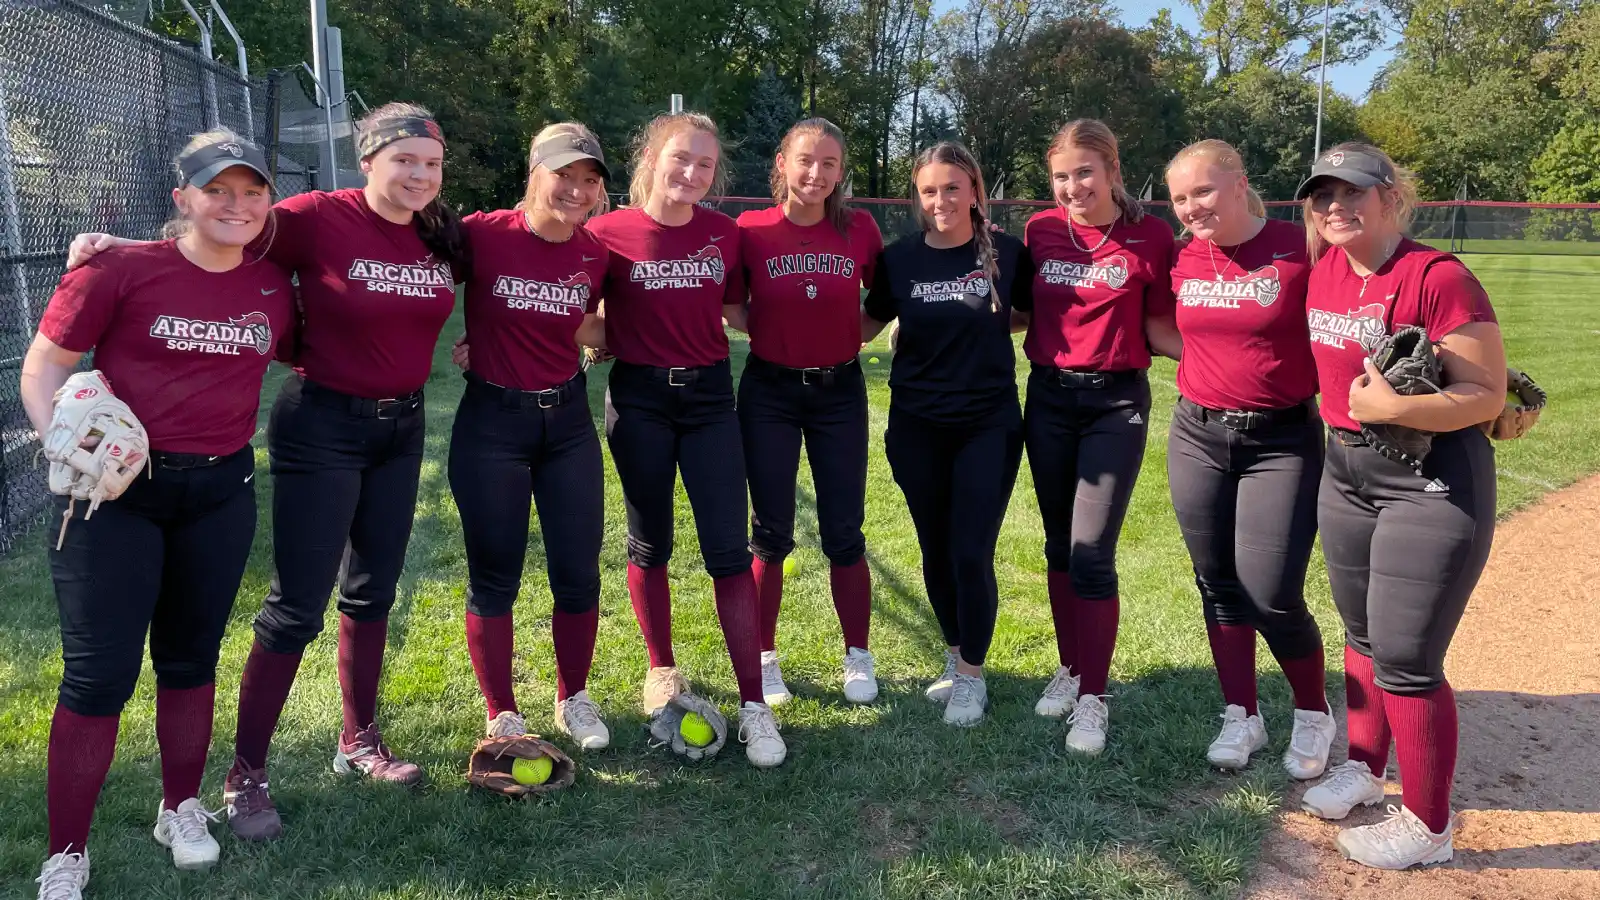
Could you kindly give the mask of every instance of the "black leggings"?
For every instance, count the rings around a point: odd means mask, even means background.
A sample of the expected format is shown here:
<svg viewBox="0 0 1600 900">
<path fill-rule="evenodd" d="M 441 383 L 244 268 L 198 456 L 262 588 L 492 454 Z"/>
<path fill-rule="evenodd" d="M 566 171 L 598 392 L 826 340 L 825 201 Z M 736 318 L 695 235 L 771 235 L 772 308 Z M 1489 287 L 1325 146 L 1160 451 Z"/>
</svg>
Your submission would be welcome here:
<svg viewBox="0 0 1600 900">
<path fill-rule="evenodd" d="M 778 367 L 751 354 L 738 388 L 738 411 L 752 507 L 750 546 L 755 555 L 766 561 L 780 560 L 793 552 L 799 458 L 803 438 L 813 477 L 818 525 L 823 552 L 834 566 L 852 566 L 866 553 L 863 531 L 867 467 L 868 409 L 865 380 L 855 359 L 824 373 Z"/>
<path fill-rule="evenodd" d="M 453 425 L 448 465 L 448 479 L 460 513 L 469 571 L 467 611 L 484 618 L 510 614 L 519 591 L 528 544 L 530 501 L 537 503 L 550 588 L 556 610 L 577 614 L 596 608 L 600 592 L 599 558 L 603 536 L 603 479 L 600 445 L 587 403 L 585 375 L 580 374 L 556 390 L 540 395 L 497 388 L 470 374 Z"/>
<path fill-rule="evenodd" d="M 1310 403 L 1284 423 L 1239 430 L 1226 424 L 1218 415 L 1181 398 L 1172 416 L 1168 452 L 1168 475 L 1173 506 L 1190 555 L 1207 623 L 1225 625 L 1252 625 L 1261 633 L 1276 659 L 1301 659 L 1321 650 L 1320 632 L 1304 601 L 1304 581 L 1317 530 L 1317 487 L 1323 459 L 1323 431 L 1315 410 Z"/>
<path fill-rule="evenodd" d="M 675 482 L 680 470 L 693 512 L 706 571 L 715 579 L 750 570 L 745 471 L 732 379 L 727 359 L 708 367 L 670 370 L 615 362 L 607 392 L 605 416 L 607 439 L 623 490 L 628 526 L 627 549 L 629 560 L 642 569 L 665 565 L 673 554 Z"/>
<path fill-rule="evenodd" d="M 1436 436 L 1420 473 L 1365 446 L 1346 446 L 1337 430 L 1329 441 L 1317 512 L 1330 585 L 1351 648 L 1372 659 L 1377 686 L 1396 695 L 1427 692 L 1443 684 L 1445 654 L 1488 558 L 1495 528 L 1496 480 L 1493 448 L 1480 430 L 1472 428 Z"/>
<path fill-rule="evenodd" d="M 1110 381 L 1099 388 L 1095 374 L 1061 373 L 1057 369 L 1035 366 L 1029 378 L 1024 421 L 1026 450 L 1045 532 L 1045 554 L 1049 572 L 1068 572 L 1075 594 L 1083 599 L 1104 599 L 1118 596 L 1118 581 L 1115 563 L 1117 544 L 1145 452 L 1151 398 L 1145 371 L 1130 371 L 1098 376 Z"/>
<path fill-rule="evenodd" d="M 961 658 L 970 665 L 983 665 L 992 637 L 999 603 L 994 563 L 998 538 L 1021 461 L 1023 440 L 1020 408 L 1014 399 L 988 423 L 970 426 L 941 425 L 897 410 L 891 402 L 884 447 L 895 480 L 903 492 L 918 536 L 926 591 L 947 645 L 960 647 Z"/>
<path fill-rule="evenodd" d="M 413 523 L 424 443 L 425 419 L 420 393 L 412 402 L 380 408 L 377 402 L 331 391 L 295 376 L 286 377 L 269 419 L 268 442 L 274 484 L 273 503 L 274 576 L 254 625 L 257 638 L 273 653 L 298 654 L 320 633 L 331 587 L 338 582 L 340 612 L 356 621 L 384 620 L 392 608 Z"/>
<path fill-rule="evenodd" d="M 183 690 L 213 683 L 223 633 L 235 600 L 257 526 L 253 452 L 248 446 L 207 466 L 176 469 L 161 464 L 164 454 L 155 453 L 145 470 L 119 499 L 104 503 L 85 521 L 86 503 L 79 501 L 60 550 L 55 549 L 58 528 L 47 526 L 48 556 L 58 604 L 64 668 L 58 699 L 62 706 L 82 716 L 120 715 L 140 676 L 147 632 L 154 672 L 160 687 Z M 56 498 L 57 514 L 67 509 L 67 498 Z"/>
</svg>

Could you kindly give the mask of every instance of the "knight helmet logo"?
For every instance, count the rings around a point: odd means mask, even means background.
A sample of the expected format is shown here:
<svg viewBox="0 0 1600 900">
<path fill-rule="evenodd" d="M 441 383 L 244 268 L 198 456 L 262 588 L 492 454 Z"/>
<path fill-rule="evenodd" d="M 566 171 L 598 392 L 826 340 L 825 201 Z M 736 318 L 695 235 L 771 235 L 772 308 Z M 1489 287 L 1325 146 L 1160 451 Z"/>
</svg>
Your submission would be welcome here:
<svg viewBox="0 0 1600 900">
<path fill-rule="evenodd" d="M 1121 254 L 1107 258 L 1103 263 L 1106 271 L 1108 285 L 1114 289 L 1119 289 L 1125 285 L 1129 277 L 1129 266 L 1127 261 Z"/>
<path fill-rule="evenodd" d="M 709 244 L 701 250 L 690 254 L 687 258 L 693 262 L 702 262 L 706 264 L 715 283 L 723 284 L 725 274 L 724 261 L 719 248 L 714 244 Z"/>
<path fill-rule="evenodd" d="M 254 347 L 260 355 L 265 355 L 272 349 L 272 340 L 270 320 L 262 312 L 251 312 L 238 319 L 229 318 L 229 324 L 240 328 L 251 336 L 254 342 Z"/>
<path fill-rule="evenodd" d="M 1259 305 L 1264 308 L 1272 306 L 1278 298 L 1281 290 L 1280 276 L 1276 266 L 1268 265 L 1249 273 L 1239 281 L 1247 283 L 1253 283 L 1254 291 L 1254 296 Z"/>
<path fill-rule="evenodd" d="M 1384 306 L 1378 303 L 1372 303 L 1351 312 L 1348 317 L 1359 326 L 1358 340 L 1364 349 L 1371 350 L 1386 334 Z"/>
<path fill-rule="evenodd" d="M 802 283 L 808 300 L 815 300 L 818 294 L 818 289 L 814 280 L 808 279 Z"/>
<path fill-rule="evenodd" d="M 238 143 L 229 141 L 217 144 L 218 149 L 227 152 L 236 158 L 242 158 L 244 154 L 243 148 Z"/>
<path fill-rule="evenodd" d="M 985 298 L 990 294 L 990 283 L 987 275 L 984 271 L 976 270 L 960 279 L 964 287 L 964 293 L 968 293 Z"/>
</svg>

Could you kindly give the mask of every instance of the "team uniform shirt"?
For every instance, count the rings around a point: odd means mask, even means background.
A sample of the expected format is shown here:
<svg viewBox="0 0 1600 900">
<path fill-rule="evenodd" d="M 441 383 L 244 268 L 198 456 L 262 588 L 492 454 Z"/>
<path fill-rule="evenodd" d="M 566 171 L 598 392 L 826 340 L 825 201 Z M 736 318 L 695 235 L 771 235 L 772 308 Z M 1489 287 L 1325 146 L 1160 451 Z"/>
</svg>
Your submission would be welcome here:
<svg viewBox="0 0 1600 900">
<path fill-rule="evenodd" d="M 637 207 L 620 210 L 592 219 L 586 227 L 611 251 L 604 293 L 607 350 L 618 359 L 628 364 L 664 367 L 700 367 L 714 364 L 729 357 L 729 344 L 723 325 L 723 306 L 741 304 L 745 295 L 740 272 L 740 233 L 733 218 L 697 205 L 688 224 L 666 227 Z"/>
<path fill-rule="evenodd" d="M 1307 282 L 1310 270 L 1302 226 L 1282 220 L 1267 220 L 1259 234 L 1238 246 L 1223 247 L 1195 238 L 1179 248 L 1172 274 L 1177 326 L 1184 343 L 1177 378 L 1180 393 L 1192 402 L 1211 409 L 1265 410 L 1286 408 L 1305 402 L 1317 393 L 1317 381 L 1305 318 Z"/>
<path fill-rule="evenodd" d="M 265 250 L 269 259 L 298 274 L 302 309 L 296 367 L 305 377 L 331 389 L 360 397 L 380 400 L 419 391 L 430 375 L 437 338 L 455 303 L 454 277 L 448 261 L 437 260 L 423 243 L 413 224 L 395 224 L 370 209 L 360 188 L 330 192 L 310 192 L 285 199 L 274 206 L 278 226 Z"/>
<path fill-rule="evenodd" d="M 1145 215 L 1137 225 L 1119 218 L 1111 227 L 1107 237 L 1104 229 L 1073 224 L 1064 209 L 1056 208 L 1035 214 L 1027 223 L 1024 238 L 1038 270 L 1033 282 L 1033 312 L 1023 349 L 1029 360 L 1040 365 L 1080 371 L 1115 371 L 1148 369 L 1152 361 L 1143 325 L 1147 317 L 1173 314 L 1171 269 L 1176 242 L 1169 226 L 1158 217 Z"/>
<path fill-rule="evenodd" d="M 1311 274 L 1307 315 L 1312 350 L 1322 390 L 1321 414 L 1329 426 L 1356 431 L 1361 426 L 1349 416 L 1349 393 L 1352 382 L 1365 371 L 1363 361 L 1377 340 L 1405 326 L 1422 326 L 1434 343 L 1467 323 L 1497 321 L 1487 294 L 1474 275 L 1456 258 L 1404 238 L 1393 256 L 1366 281 L 1354 273 L 1343 250 L 1335 248 L 1323 255 Z"/>
<path fill-rule="evenodd" d="M 248 261 L 227 272 L 209 272 L 191 263 L 171 240 L 105 250 L 63 277 L 40 323 L 39 332 L 64 349 L 78 353 L 94 350 L 93 364 L 144 425 L 153 450 L 214 456 L 228 455 L 248 445 L 255 432 L 264 372 L 285 345 L 293 323 L 294 289 L 287 272 L 267 260 Z"/>
<path fill-rule="evenodd" d="M 856 357 L 860 344 L 861 287 L 872 283 L 872 271 L 884 243 L 876 220 L 865 210 L 851 210 L 846 235 L 826 221 L 803 227 L 788 220 L 780 206 L 742 213 L 737 221 L 740 231 L 740 251 L 749 297 L 748 320 L 751 352 L 763 360 L 794 368 L 833 366 Z"/>
<path fill-rule="evenodd" d="M 879 259 L 864 310 L 879 323 L 900 319 L 900 333 L 890 375 L 893 408 L 941 424 L 976 424 L 1007 413 L 1016 406 L 1015 357 L 1009 328 L 1010 310 L 1030 312 L 1035 271 L 1028 250 L 1020 240 L 1002 233 L 992 234 L 997 262 L 1000 312 L 990 310 L 990 279 L 977 260 L 975 240 L 956 248 L 938 249 L 927 246 L 922 233 L 912 233 L 888 246 Z"/>
<path fill-rule="evenodd" d="M 575 337 L 585 315 L 596 311 L 610 253 L 584 227 L 577 228 L 570 239 L 560 243 L 547 242 L 531 231 L 522 210 L 501 210 L 466 216 L 462 224 L 472 247 L 473 264 L 463 292 L 467 340 L 471 348 L 471 370 L 493 384 L 525 391 L 548 390 L 574 377 L 581 361 Z"/>
</svg>

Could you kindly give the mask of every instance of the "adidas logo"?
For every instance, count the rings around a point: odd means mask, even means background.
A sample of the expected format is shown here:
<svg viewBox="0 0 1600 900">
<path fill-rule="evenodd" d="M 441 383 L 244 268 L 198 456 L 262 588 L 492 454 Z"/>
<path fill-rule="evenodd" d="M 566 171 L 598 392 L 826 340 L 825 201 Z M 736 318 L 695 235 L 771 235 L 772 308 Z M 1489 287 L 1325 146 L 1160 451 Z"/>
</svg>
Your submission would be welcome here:
<svg viewBox="0 0 1600 900">
<path fill-rule="evenodd" d="M 1139 413 L 1135 412 L 1131 416 L 1128 421 L 1129 424 L 1143 424 L 1144 421 Z"/>
<path fill-rule="evenodd" d="M 1425 486 L 1424 491 L 1432 493 L 1445 492 L 1449 490 L 1448 486 L 1438 478 L 1435 478 Z"/>
</svg>

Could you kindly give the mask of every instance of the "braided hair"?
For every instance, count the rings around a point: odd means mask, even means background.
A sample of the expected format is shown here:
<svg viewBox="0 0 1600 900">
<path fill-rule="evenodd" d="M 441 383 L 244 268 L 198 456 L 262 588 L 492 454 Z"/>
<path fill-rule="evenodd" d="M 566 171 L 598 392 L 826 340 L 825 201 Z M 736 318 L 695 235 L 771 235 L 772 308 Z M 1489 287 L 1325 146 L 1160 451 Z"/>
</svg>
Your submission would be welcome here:
<svg viewBox="0 0 1600 900">
<path fill-rule="evenodd" d="M 982 171 L 975 156 L 962 144 L 951 141 L 943 141 L 923 151 L 916 159 L 911 174 L 914 215 L 918 225 L 925 231 L 932 227 L 915 196 L 916 175 L 926 166 L 937 163 L 951 165 L 961 170 L 971 178 L 976 200 L 970 210 L 977 250 L 976 264 L 985 273 L 989 288 L 991 310 L 997 312 L 1001 310 L 998 288 L 998 263 L 987 211 L 987 197 Z"/>
</svg>

